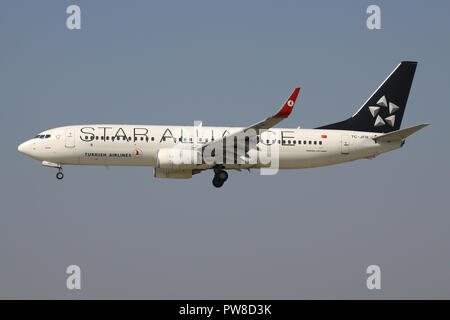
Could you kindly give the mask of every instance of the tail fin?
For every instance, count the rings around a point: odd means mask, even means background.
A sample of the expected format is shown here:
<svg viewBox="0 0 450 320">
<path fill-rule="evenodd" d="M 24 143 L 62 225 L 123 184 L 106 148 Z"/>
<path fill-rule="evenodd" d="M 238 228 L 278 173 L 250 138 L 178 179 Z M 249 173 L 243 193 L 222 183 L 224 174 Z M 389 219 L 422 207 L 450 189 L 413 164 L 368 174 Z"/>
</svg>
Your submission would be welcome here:
<svg viewBox="0 0 450 320">
<path fill-rule="evenodd" d="M 402 61 L 397 67 L 387 78 L 357 112 L 350 118 L 346 120 L 332 124 L 320 127 L 317 129 L 328 129 L 347 130 L 362 131 L 386 133 L 399 130 L 407 102 L 408 97 L 416 68 L 418 62 Z"/>
</svg>

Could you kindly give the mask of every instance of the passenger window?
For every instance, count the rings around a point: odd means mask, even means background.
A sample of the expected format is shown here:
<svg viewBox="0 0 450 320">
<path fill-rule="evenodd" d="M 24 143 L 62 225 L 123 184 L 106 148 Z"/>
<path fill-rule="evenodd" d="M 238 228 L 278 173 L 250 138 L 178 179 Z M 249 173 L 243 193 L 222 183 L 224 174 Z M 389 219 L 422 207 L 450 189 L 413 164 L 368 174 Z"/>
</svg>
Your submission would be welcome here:
<svg viewBox="0 0 450 320">
<path fill-rule="evenodd" d="M 318 144 L 317 143 L 317 141 L 314 141 L 314 145 Z"/>
<path fill-rule="evenodd" d="M 301 140 L 298 140 L 298 144 L 301 144 Z"/>
<path fill-rule="evenodd" d="M 154 137 L 151 137 L 151 141 L 154 141 Z"/>
<path fill-rule="evenodd" d="M 286 143 L 284 139 L 283 142 L 284 145 Z"/>
<path fill-rule="evenodd" d="M 45 136 L 46 139 L 51 137 L 50 136 L 49 134 Z"/>
<path fill-rule="evenodd" d="M 101 136 L 101 140 L 104 140 L 104 136 Z"/>
<path fill-rule="evenodd" d="M 150 141 L 149 140 L 148 136 L 147 138 L 146 136 L 146 142 Z M 152 139 L 153 141 L 153 138 Z"/>
<path fill-rule="evenodd" d="M 165 141 L 165 137 L 162 137 L 162 141 Z"/>
<path fill-rule="evenodd" d="M 97 136 L 94 138 L 97 140 L 100 138 Z"/>
<path fill-rule="evenodd" d="M 109 140 L 110 137 L 108 136 L 107 135 L 106 140 Z"/>
<path fill-rule="evenodd" d="M 294 146 L 296 143 L 296 141 L 294 139 L 293 142 Z"/>
<path fill-rule="evenodd" d="M 312 141 L 309 141 L 310 146 L 312 143 Z"/>
<path fill-rule="evenodd" d="M 303 144 L 307 144 L 307 141 L 303 141 Z"/>
<path fill-rule="evenodd" d="M 140 137 L 140 139 L 142 142 L 144 138 L 142 137 Z M 148 138 L 147 139 L 148 141 Z"/>
<path fill-rule="evenodd" d="M 319 141 L 319 145 L 322 145 L 322 141 Z"/>
</svg>

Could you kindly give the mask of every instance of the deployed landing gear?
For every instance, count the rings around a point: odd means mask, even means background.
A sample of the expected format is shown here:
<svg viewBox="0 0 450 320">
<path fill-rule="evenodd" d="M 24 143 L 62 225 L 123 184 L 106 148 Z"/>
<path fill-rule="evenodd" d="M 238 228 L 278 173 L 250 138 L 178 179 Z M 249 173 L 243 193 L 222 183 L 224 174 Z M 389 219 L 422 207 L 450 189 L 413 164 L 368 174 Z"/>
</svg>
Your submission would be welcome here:
<svg viewBox="0 0 450 320">
<path fill-rule="evenodd" d="M 61 168 L 59 168 L 59 170 L 57 174 L 56 173 L 56 178 L 59 180 L 63 179 L 64 175 Z"/>
<path fill-rule="evenodd" d="M 47 167 L 56 168 L 58 169 L 58 173 L 56 174 L 56 178 L 59 180 L 63 179 L 64 175 L 62 171 L 62 169 L 61 164 L 57 163 L 55 163 L 47 161 L 43 160 L 45 161 L 42 161 L 42 165 Z"/>
<path fill-rule="evenodd" d="M 218 188 L 222 187 L 225 181 L 224 181 L 220 179 L 216 176 L 213 179 L 212 184 L 213 182 L 214 187 Z"/>
<path fill-rule="evenodd" d="M 218 168 L 214 168 L 214 170 L 215 174 L 212 182 L 214 186 L 214 187 L 218 188 L 222 187 L 224 183 L 228 178 L 228 174 L 224 169 L 223 171 L 223 167 L 216 167 Z"/>
</svg>

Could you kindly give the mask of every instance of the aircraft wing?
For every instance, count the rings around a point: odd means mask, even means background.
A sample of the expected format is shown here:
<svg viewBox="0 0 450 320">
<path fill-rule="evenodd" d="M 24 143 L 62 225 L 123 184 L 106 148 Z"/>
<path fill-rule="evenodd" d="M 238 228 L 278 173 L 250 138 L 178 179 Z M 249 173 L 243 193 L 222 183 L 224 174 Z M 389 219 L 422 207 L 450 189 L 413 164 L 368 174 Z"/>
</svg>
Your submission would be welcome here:
<svg viewBox="0 0 450 320">
<path fill-rule="evenodd" d="M 260 129 L 269 129 L 271 128 L 289 116 L 292 111 L 299 93 L 300 88 L 295 88 L 290 96 L 279 111 L 276 114 L 269 117 L 262 121 L 256 123 L 246 128 L 220 138 L 210 142 L 202 145 L 199 147 L 203 150 L 207 147 L 222 147 L 225 140 L 239 136 L 248 131 L 251 133 L 253 132 L 257 134 Z"/>
<path fill-rule="evenodd" d="M 244 131 L 251 129 L 257 130 L 262 129 L 267 129 L 271 128 L 289 116 L 292 111 L 299 93 L 300 88 L 296 88 L 280 110 L 276 114 L 271 116 L 266 119 L 255 124 L 243 130 Z"/>
</svg>

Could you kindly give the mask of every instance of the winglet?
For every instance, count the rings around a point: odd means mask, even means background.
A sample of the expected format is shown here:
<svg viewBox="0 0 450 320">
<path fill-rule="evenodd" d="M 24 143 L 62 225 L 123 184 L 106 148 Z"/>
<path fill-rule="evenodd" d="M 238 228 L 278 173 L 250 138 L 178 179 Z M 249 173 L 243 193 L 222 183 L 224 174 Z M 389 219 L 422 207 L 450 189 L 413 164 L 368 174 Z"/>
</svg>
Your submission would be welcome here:
<svg viewBox="0 0 450 320">
<path fill-rule="evenodd" d="M 279 112 L 270 118 L 287 118 L 290 114 L 292 111 L 299 93 L 300 89 L 301 88 L 296 88 L 293 92 L 289 98 L 285 103 L 283 107 L 278 111 Z"/>
</svg>

